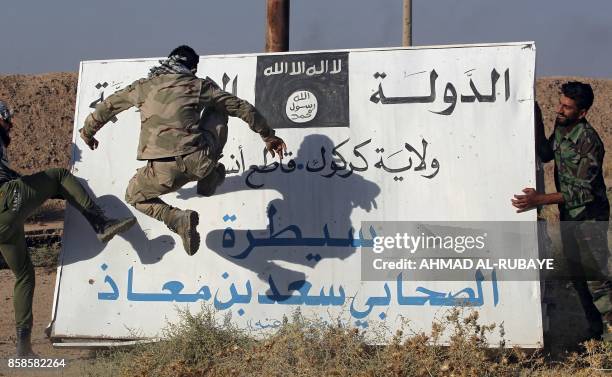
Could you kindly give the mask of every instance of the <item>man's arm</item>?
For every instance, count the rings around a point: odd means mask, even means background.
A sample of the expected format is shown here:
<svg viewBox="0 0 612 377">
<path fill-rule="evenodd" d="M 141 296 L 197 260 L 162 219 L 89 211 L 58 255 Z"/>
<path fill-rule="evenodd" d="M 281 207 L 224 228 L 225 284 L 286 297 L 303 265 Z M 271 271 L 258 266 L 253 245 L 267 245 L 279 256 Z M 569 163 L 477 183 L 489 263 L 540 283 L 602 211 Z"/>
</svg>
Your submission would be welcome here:
<svg viewBox="0 0 612 377">
<path fill-rule="evenodd" d="M 286 150 L 286 146 L 283 140 L 275 135 L 275 131 L 268 125 L 265 119 L 254 106 L 248 102 L 222 90 L 210 79 L 204 79 L 200 98 L 200 102 L 203 106 L 212 107 L 221 112 L 233 117 L 237 117 L 245 121 L 254 132 L 258 133 L 266 144 L 266 148 L 270 151 L 273 157 L 276 151 L 282 159 L 282 153 Z"/>
<path fill-rule="evenodd" d="M 554 152 L 552 148 L 552 143 L 554 136 L 554 132 L 548 140 L 545 135 L 543 118 L 539 104 L 535 101 L 534 116 L 535 137 L 536 153 L 544 163 L 551 161 L 554 157 Z"/>
<path fill-rule="evenodd" d="M 525 195 L 514 195 L 514 199 L 512 199 L 512 205 L 518 208 L 517 212 L 523 212 L 541 205 L 554 204 L 564 204 L 567 210 L 580 212 L 581 207 L 583 207 L 594 200 L 593 193 L 593 182 L 601 171 L 603 163 L 604 149 L 603 145 L 595 135 L 589 134 L 579 141 L 575 151 L 577 158 L 577 164 L 573 165 L 565 164 L 563 167 L 564 170 L 559 172 L 559 178 L 562 183 L 562 192 L 543 194 L 538 193 L 532 188 L 526 188 L 522 190 Z"/>
<path fill-rule="evenodd" d="M 139 80 L 116 92 L 96 105 L 95 110 L 89 114 L 84 123 L 84 127 L 80 129 L 80 133 L 81 137 L 92 150 L 97 148 L 98 142 L 94 136 L 104 125 L 116 115 L 125 110 L 137 104 L 140 90 L 139 89 L 140 80 Z"/>
<path fill-rule="evenodd" d="M 561 193 L 553 193 L 547 194 L 539 193 L 533 188 L 523 188 L 523 195 L 515 195 L 511 202 L 513 206 L 517 208 L 517 213 L 524 212 L 542 205 L 557 204 L 564 203 L 564 199 Z M 537 154 L 543 162 L 548 162 L 554 158 L 554 152 L 552 148 L 554 133 L 551 135 L 550 139 L 546 139 L 545 135 L 543 119 L 539 105 L 536 101 L 534 104 L 534 122 L 535 144 Z"/>
<path fill-rule="evenodd" d="M 564 203 L 564 196 L 560 193 L 551 193 L 547 194 L 539 193 L 533 188 L 526 188 L 521 191 L 525 194 L 523 195 L 514 195 L 514 199 L 511 199 L 512 205 L 517 208 L 517 213 L 524 212 L 542 205 L 556 204 L 560 204 Z"/>
</svg>

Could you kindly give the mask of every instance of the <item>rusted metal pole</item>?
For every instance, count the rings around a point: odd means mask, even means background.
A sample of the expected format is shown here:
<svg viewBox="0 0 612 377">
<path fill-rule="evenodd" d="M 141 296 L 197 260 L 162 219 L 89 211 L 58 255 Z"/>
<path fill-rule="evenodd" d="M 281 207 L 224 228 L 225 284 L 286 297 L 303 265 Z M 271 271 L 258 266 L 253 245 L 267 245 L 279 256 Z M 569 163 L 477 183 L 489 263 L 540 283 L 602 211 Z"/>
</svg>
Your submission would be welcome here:
<svg viewBox="0 0 612 377">
<path fill-rule="evenodd" d="M 290 0 L 267 0 L 267 16 L 266 39 L 265 52 L 281 52 L 289 50 L 289 16 Z"/>
<path fill-rule="evenodd" d="M 412 0 L 403 0 L 403 36 L 402 40 L 403 46 L 412 46 Z"/>
</svg>

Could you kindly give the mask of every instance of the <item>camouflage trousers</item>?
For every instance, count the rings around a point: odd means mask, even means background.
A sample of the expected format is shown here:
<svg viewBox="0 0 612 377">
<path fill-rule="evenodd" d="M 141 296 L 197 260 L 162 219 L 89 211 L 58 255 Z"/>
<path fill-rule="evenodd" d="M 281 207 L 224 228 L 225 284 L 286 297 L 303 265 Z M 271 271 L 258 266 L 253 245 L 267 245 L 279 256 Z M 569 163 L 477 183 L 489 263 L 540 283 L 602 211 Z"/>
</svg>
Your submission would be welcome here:
<svg viewBox="0 0 612 377">
<path fill-rule="evenodd" d="M 610 303 L 612 299 L 612 289 L 610 273 L 610 264 L 612 260 L 609 253 L 607 235 L 608 221 L 583 221 L 579 222 L 561 221 L 560 223 L 563 252 L 567 262 L 569 277 L 578 295 L 582 307 L 589 324 L 589 331 L 594 335 L 601 335 L 605 330 L 605 323 L 611 321 Z"/>
<path fill-rule="evenodd" d="M 94 202 L 73 175 L 67 169 L 54 168 L 4 183 L 0 187 L 0 251 L 16 278 L 13 299 L 16 327 L 21 328 L 31 328 L 33 323 L 32 304 L 35 282 L 34 268 L 27 249 L 24 231 L 24 221 L 46 200 L 52 198 L 60 198 L 65 199 L 81 212 L 92 207 Z"/>
<path fill-rule="evenodd" d="M 173 207 L 164 202 L 159 196 L 176 191 L 188 183 L 193 181 L 204 182 L 212 177 L 211 173 L 216 166 L 216 161 L 208 157 L 208 149 L 206 148 L 185 155 L 148 161 L 146 166 L 139 169 L 129 182 L 126 192 L 126 202 L 132 205 L 139 211 L 168 225 L 168 216 Z"/>
</svg>

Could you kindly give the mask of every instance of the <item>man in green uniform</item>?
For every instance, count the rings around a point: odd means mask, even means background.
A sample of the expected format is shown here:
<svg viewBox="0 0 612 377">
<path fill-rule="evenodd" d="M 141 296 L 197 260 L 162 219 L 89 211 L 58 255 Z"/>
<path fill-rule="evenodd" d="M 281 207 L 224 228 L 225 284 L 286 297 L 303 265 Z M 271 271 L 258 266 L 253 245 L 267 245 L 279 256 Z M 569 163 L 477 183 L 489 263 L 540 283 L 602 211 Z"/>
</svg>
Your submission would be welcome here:
<svg viewBox="0 0 612 377">
<path fill-rule="evenodd" d="M 12 127 L 12 116 L 5 102 L 0 101 L 0 251 L 16 278 L 13 300 L 17 333 L 17 357 L 33 356 L 30 339 L 33 321 L 32 304 L 35 281 L 34 269 L 27 250 L 24 229 L 24 223 L 27 217 L 45 201 L 50 198 L 59 198 L 64 199 L 81 212 L 91 225 L 101 242 L 108 242 L 113 236 L 130 228 L 137 220 L 133 217 L 116 220 L 107 218 L 101 209 L 95 204 L 72 174 L 65 169 L 53 168 L 28 176 L 21 176 L 10 168 L 7 156 L 7 148 L 11 140 L 9 134 Z"/>
<path fill-rule="evenodd" d="M 520 212 L 543 205 L 558 204 L 560 214 L 563 251 L 567 261 L 569 276 L 577 292 L 589 324 L 589 338 L 600 338 L 604 330 L 602 314 L 593 301 L 602 296 L 611 296 L 610 279 L 609 252 L 607 242 L 607 231 L 610 212 L 603 175 L 604 146 L 596 131 L 585 118 L 594 98 L 591 86 L 580 82 L 569 82 L 562 85 L 554 131 L 550 137 L 546 140 L 541 113 L 536 106 L 536 151 L 543 162 L 555 161 L 555 183 L 557 192 L 546 194 L 538 193 L 532 188 L 525 188 L 522 195 L 515 195 L 512 203 Z M 591 292 L 587 281 L 592 281 L 599 286 Z"/>
<path fill-rule="evenodd" d="M 227 133 L 223 118 L 229 116 L 238 117 L 247 123 L 252 130 L 259 134 L 273 157 L 275 152 L 281 156 L 286 147 L 282 139 L 276 136 L 263 117 L 250 103 L 222 90 L 210 78 L 202 79 L 195 76 L 200 57 L 189 46 L 179 46 L 171 52 L 168 58 L 150 70 L 148 77 L 136 81 L 97 104 L 95 110 L 86 118 L 84 126 L 81 130 L 81 136 L 90 149 L 95 149 L 99 142 L 93 137 L 109 120 L 119 113 L 134 106 L 140 110 L 141 128 L 137 153 L 137 160 L 147 160 L 147 165 L 139 169 L 129 183 L 126 192 L 126 201 L 145 214 L 165 223 L 171 230 L 180 235 L 186 252 L 192 256 L 199 248 L 200 238 L 196 228 L 199 220 L 197 212 L 190 210 L 180 210 L 165 203 L 158 196 L 176 191 L 190 181 L 198 181 L 199 193 L 211 195 L 216 185 L 222 181 L 224 169 L 218 162 Z M 203 109 L 219 121 L 208 122 L 209 118 L 200 116 Z"/>
</svg>

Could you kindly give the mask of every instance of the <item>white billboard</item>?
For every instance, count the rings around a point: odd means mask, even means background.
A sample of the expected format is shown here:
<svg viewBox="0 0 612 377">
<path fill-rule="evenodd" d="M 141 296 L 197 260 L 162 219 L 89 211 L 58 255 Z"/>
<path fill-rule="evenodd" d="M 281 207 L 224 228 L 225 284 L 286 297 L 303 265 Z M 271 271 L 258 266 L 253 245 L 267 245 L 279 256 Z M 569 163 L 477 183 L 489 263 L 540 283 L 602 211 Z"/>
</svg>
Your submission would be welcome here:
<svg viewBox="0 0 612 377">
<path fill-rule="evenodd" d="M 134 214 L 139 222 L 133 229 L 102 246 L 81 216 L 71 207 L 67 211 L 54 311 L 53 337 L 129 338 L 158 336 L 164 324 L 177 318 L 177 306 L 198 311 L 202 302 L 212 305 L 222 314 L 230 312 L 235 323 L 257 334 L 279 327 L 283 317 L 299 307 L 304 314 L 331 321 L 339 315 L 350 325 L 365 328 L 382 322 L 394 330 L 402 317 L 412 321 L 412 328 L 428 330 L 433 319 L 460 301 L 402 300 L 401 293 L 419 295 L 417 287 L 439 292 L 479 291 L 478 308 L 485 323 L 504 323 L 508 344 L 534 347 L 543 340 L 539 281 L 408 281 L 361 281 L 360 254 L 375 234 L 361 227 L 361 221 L 535 221 L 535 212 L 517 214 L 509 200 L 522 187 L 535 187 L 533 128 L 535 45 L 528 42 L 505 44 L 281 53 L 277 54 L 202 56 L 197 75 L 214 79 L 222 88 L 256 105 L 289 148 L 281 164 L 264 154 L 263 142 L 239 119 L 229 118 L 229 136 L 222 161 L 228 169 L 227 179 L 212 198 L 198 197 L 194 183 L 162 198 L 173 206 L 199 211 L 202 243 L 196 256 L 187 256 L 179 238 L 162 223 L 143 215 L 125 203 L 124 195 L 129 179 L 145 162 L 135 160 L 141 118 L 135 108 L 120 114 L 98 133 L 99 149 L 90 152 L 76 132 L 97 102 L 148 73 L 158 59 L 93 61 L 81 62 L 74 135 L 73 171 L 88 187 L 108 214 L 115 216 Z M 537 259 L 535 224 L 533 240 L 521 252 Z"/>
</svg>

